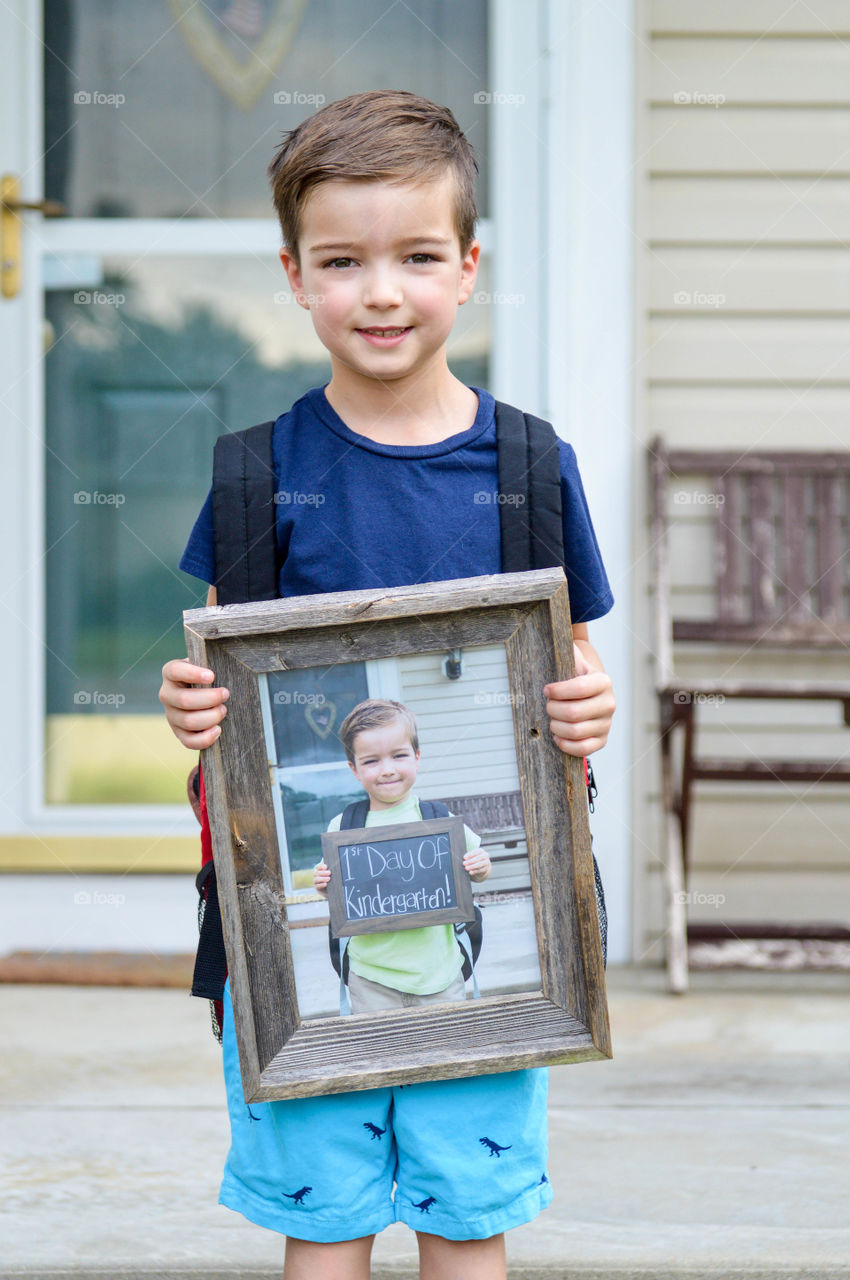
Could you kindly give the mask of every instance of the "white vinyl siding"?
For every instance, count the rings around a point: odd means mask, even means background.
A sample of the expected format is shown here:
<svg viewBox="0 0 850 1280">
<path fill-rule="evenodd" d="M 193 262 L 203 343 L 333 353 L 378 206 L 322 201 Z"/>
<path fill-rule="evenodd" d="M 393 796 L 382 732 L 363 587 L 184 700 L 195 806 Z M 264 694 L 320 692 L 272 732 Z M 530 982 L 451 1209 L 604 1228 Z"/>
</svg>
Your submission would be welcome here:
<svg viewBox="0 0 850 1280">
<path fill-rule="evenodd" d="M 400 700 L 416 708 L 422 754 L 417 780 L 417 793 L 423 798 L 483 795 L 519 790 L 513 722 L 504 646 L 481 646 L 462 650 L 463 675 L 457 680 L 447 680 L 441 669 L 444 652 L 423 653 L 399 658 Z"/>
<path fill-rule="evenodd" d="M 635 404 L 639 445 L 635 508 L 635 959 L 661 959 L 663 904 L 657 722 L 653 677 L 646 445 L 656 433 L 678 448 L 847 449 L 850 438 L 850 5 L 832 0 L 777 5 L 759 0 L 639 0 L 636 182 L 637 288 Z M 850 832 L 847 787 L 702 785 L 694 789 L 690 920 L 847 922 L 850 899 Z M 850 751 L 850 735 L 835 704 L 728 702 L 698 710 L 698 749 L 709 755 L 826 758 Z M 692 647 L 678 664 L 681 673 L 701 677 L 847 679 L 847 657 L 826 654 L 746 655 Z M 673 613 L 707 614 L 713 555 L 705 509 L 693 501 L 672 545 Z"/>
</svg>

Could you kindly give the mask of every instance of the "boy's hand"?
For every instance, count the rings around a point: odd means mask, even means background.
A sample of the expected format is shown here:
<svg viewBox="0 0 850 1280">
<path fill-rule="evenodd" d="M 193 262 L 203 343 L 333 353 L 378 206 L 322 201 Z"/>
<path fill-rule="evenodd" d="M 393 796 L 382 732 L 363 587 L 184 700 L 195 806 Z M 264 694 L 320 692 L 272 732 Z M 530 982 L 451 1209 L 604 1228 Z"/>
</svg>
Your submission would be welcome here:
<svg viewBox="0 0 850 1280">
<path fill-rule="evenodd" d="M 163 681 L 158 696 L 165 709 L 166 717 L 173 732 L 183 745 L 196 751 L 210 746 L 221 733 L 220 724 L 227 712 L 226 702 L 230 695 L 228 689 L 208 687 L 197 689 L 190 687 L 196 684 L 211 685 L 215 679 L 213 671 L 193 665 L 187 660 L 175 659 L 166 663 L 162 670 Z"/>
<path fill-rule="evenodd" d="M 600 665 L 593 665 L 593 658 L 599 659 L 587 643 L 588 655 L 576 643 L 574 647 L 576 676 L 570 680 L 547 684 L 542 691 L 547 699 L 546 710 L 550 718 L 550 729 L 556 743 L 564 753 L 581 757 L 588 756 L 606 744 L 616 704 L 610 678 Z"/>
<path fill-rule="evenodd" d="M 326 894 L 328 884 L 331 877 L 331 872 L 323 860 L 313 868 L 313 881 L 315 890 L 322 894 Z"/>
<path fill-rule="evenodd" d="M 473 881 L 478 882 L 485 880 L 489 876 L 491 869 L 491 861 L 488 855 L 482 847 L 466 853 L 463 858 L 463 866 Z"/>
</svg>

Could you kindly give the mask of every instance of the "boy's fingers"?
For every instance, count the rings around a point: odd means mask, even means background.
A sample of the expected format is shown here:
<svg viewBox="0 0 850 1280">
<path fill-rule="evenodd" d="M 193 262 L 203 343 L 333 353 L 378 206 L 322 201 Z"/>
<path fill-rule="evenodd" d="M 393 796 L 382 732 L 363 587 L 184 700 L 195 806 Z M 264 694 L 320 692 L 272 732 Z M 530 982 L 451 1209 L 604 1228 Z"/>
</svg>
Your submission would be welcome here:
<svg viewBox="0 0 850 1280">
<path fill-rule="evenodd" d="M 185 746 L 193 750 L 202 750 L 213 744 L 220 735 L 221 731 L 220 726 L 217 725 L 203 733 L 190 733 L 175 727 L 174 732 L 180 742 Z"/>
<path fill-rule="evenodd" d="M 177 712 L 185 712 L 206 711 L 223 705 L 229 698 L 229 691 L 220 687 L 213 689 L 208 688 L 198 689 L 177 688 L 166 691 L 165 696 L 160 699 Z"/>
<path fill-rule="evenodd" d="M 167 662 L 162 669 L 163 680 L 168 680 L 178 683 L 194 684 L 211 683 L 215 678 L 213 672 L 207 668 L 200 667 L 193 664 L 187 659 L 174 659 Z"/>
</svg>

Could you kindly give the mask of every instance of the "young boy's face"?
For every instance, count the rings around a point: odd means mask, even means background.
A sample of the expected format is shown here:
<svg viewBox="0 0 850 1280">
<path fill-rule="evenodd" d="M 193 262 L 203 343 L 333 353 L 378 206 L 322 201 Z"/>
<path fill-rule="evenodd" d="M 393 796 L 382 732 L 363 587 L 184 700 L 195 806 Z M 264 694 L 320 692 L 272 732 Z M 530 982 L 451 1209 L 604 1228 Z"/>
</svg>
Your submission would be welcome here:
<svg viewBox="0 0 850 1280">
<path fill-rule="evenodd" d="M 353 743 L 354 762 L 349 761 L 349 766 L 368 795 L 373 809 L 384 809 L 398 803 L 409 793 L 415 781 L 420 755 L 412 746 L 409 728 L 400 717 L 385 725 L 357 733 Z"/>
<path fill-rule="evenodd" d="M 281 259 L 299 303 L 310 311 L 317 334 L 331 355 L 335 378 L 346 371 L 366 378 L 393 381 L 419 375 L 432 362 L 445 359 L 443 350 L 459 305 L 467 300 L 474 286 L 479 253 L 477 241 L 462 255 L 454 220 L 454 176 L 448 174 L 436 180 L 414 184 L 332 181 L 320 184 L 310 194 L 304 206 L 299 244 L 300 266 L 288 249 L 281 250 Z"/>
</svg>

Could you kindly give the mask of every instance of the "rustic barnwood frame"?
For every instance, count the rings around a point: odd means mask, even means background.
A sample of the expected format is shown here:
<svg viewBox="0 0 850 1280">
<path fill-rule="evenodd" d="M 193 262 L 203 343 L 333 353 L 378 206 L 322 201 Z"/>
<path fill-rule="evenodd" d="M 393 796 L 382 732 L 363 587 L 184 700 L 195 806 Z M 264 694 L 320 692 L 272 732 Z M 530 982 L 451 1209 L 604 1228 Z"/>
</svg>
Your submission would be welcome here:
<svg viewBox="0 0 850 1280">
<path fill-rule="evenodd" d="M 573 676 L 573 649 L 566 581 L 560 568 L 383 589 L 336 593 L 185 611 L 184 620 L 189 661 L 213 670 L 232 695 L 219 739 L 202 756 L 245 1099 L 257 1101 L 324 1094 L 612 1056 L 582 760 L 563 754 L 551 738 L 542 688 L 546 682 Z M 505 644 L 533 894 L 541 980 L 540 991 L 371 1014 L 302 1020 L 299 1013 L 257 678 L 263 672 L 492 643 Z"/>
<path fill-rule="evenodd" d="M 844 725 L 850 726 L 850 682 L 706 680 L 683 679 L 675 670 L 674 650 L 684 643 L 731 646 L 737 652 L 770 648 L 850 652 L 850 631 L 843 566 L 846 556 L 841 494 L 850 491 L 850 452 L 671 449 L 658 437 L 649 446 L 652 526 L 651 533 L 655 565 L 655 682 L 659 713 L 665 880 L 667 904 L 666 953 L 670 990 L 681 994 L 688 987 L 687 924 L 686 909 L 693 786 L 701 781 L 795 783 L 850 783 L 850 767 L 846 755 L 832 760 L 706 758 L 697 750 L 697 707 L 704 697 L 828 701 L 841 705 Z M 670 484 L 698 476 L 708 481 L 715 501 L 706 510 L 713 515 L 715 609 L 710 617 L 695 619 L 673 617 L 669 561 L 670 522 L 667 509 Z"/>
</svg>

